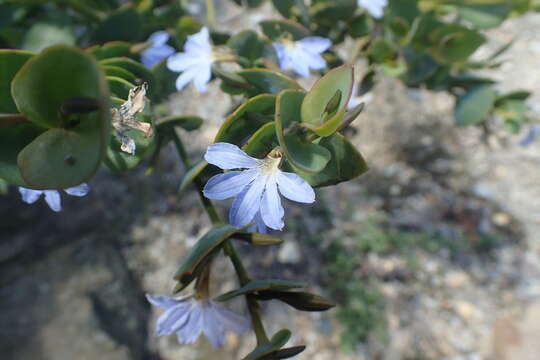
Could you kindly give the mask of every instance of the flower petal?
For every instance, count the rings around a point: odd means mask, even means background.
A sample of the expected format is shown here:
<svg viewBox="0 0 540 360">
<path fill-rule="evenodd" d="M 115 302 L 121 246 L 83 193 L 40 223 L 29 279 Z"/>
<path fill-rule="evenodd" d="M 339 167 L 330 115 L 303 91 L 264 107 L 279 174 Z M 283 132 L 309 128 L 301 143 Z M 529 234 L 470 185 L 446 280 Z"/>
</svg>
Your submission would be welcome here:
<svg viewBox="0 0 540 360">
<path fill-rule="evenodd" d="M 31 204 L 37 201 L 43 193 L 43 191 L 41 190 L 34 190 L 22 187 L 18 187 L 19 191 L 21 195 L 22 199 L 25 203 Z"/>
<path fill-rule="evenodd" d="M 168 309 L 159 317 L 156 326 L 155 332 L 157 336 L 169 335 L 177 331 L 183 327 L 189 321 L 190 315 L 190 310 L 191 304 L 187 303 L 185 304 L 179 304 Z"/>
<path fill-rule="evenodd" d="M 155 32 L 149 36 L 148 41 L 153 44 L 151 45 L 157 46 L 165 44 L 169 39 L 170 38 L 169 34 L 165 31 L 158 31 L 156 32 Z"/>
<path fill-rule="evenodd" d="M 263 220 L 266 225 L 270 228 L 277 230 L 281 230 L 284 225 L 283 219 L 284 211 L 281 202 L 280 197 L 277 190 L 276 177 L 270 177 L 266 183 L 265 190 L 263 194 L 260 209 L 260 213 Z"/>
<path fill-rule="evenodd" d="M 177 338 L 180 343 L 186 344 L 190 344 L 196 341 L 199 336 L 203 330 L 203 317 L 202 312 L 203 310 L 201 304 L 197 303 L 192 307 L 189 318 L 185 324 L 177 331 Z"/>
<path fill-rule="evenodd" d="M 306 57 L 306 53 L 300 49 L 295 49 L 294 53 L 291 57 L 291 64 L 294 71 L 299 75 L 303 77 L 309 77 L 309 58 Z"/>
<path fill-rule="evenodd" d="M 188 83 L 194 79 L 197 73 L 198 69 L 197 67 L 190 67 L 181 74 L 177 79 L 175 84 L 178 91 L 182 90 Z"/>
<path fill-rule="evenodd" d="M 245 188 L 235 199 L 232 204 L 229 215 L 229 220 L 230 224 L 238 228 L 246 225 L 250 223 L 260 208 L 261 198 L 264 190 L 266 179 L 259 175 L 252 184 Z"/>
<path fill-rule="evenodd" d="M 313 36 L 315 37 L 307 37 L 297 41 L 297 46 L 301 46 L 304 49 L 314 54 L 318 54 L 323 52 L 330 48 L 333 43 L 328 39 L 321 37 Z"/>
<path fill-rule="evenodd" d="M 191 52 L 200 54 L 204 54 L 206 53 L 210 55 L 212 50 L 212 47 L 210 43 L 209 33 L 207 28 L 203 27 L 198 33 L 188 36 L 185 44 L 184 49 L 187 52 Z"/>
<path fill-rule="evenodd" d="M 195 76 L 194 79 L 194 84 L 196 88 L 200 93 L 204 93 L 207 89 L 206 84 L 210 81 L 211 77 L 211 62 L 207 62 L 202 64 L 197 67 L 198 71 Z"/>
<path fill-rule="evenodd" d="M 225 173 L 216 175 L 209 179 L 204 188 L 203 192 L 206 197 L 215 200 L 223 200 L 238 195 L 257 175 L 257 170 L 253 169 L 252 170 L 238 171 L 232 171 Z"/>
<path fill-rule="evenodd" d="M 288 69 L 291 65 L 290 55 L 288 53 L 285 46 L 282 44 L 278 42 L 273 42 L 272 45 L 276 52 L 281 70 L 283 71 Z"/>
<path fill-rule="evenodd" d="M 159 45 L 161 46 L 152 47 L 145 50 L 141 53 L 141 61 L 146 67 L 151 68 L 155 66 L 159 62 L 163 59 L 166 58 L 175 53 L 175 49 L 168 45 Z"/>
<path fill-rule="evenodd" d="M 209 146 L 204 157 L 207 162 L 223 169 L 252 168 L 258 165 L 260 161 L 248 155 L 236 145 L 220 142 Z"/>
<path fill-rule="evenodd" d="M 229 330 L 234 332 L 240 334 L 247 332 L 250 328 L 250 321 L 244 316 L 236 313 L 230 310 L 216 304 L 213 304 L 213 308 L 215 315 L 219 320 L 223 326 L 225 330 Z"/>
<path fill-rule="evenodd" d="M 312 187 L 304 180 L 296 174 L 292 173 L 278 171 L 276 177 L 277 183 L 279 187 L 279 191 L 282 195 L 290 200 L 297 202 L 306 203 L 313 203 L 315 200 L 315 193 Z"/>
<path fill-rule="evenodd" d="M 177 72 L 182 72 L 190 68 L 198 65 L 201 61 L 201 57 L 196 55 L 185 53 L 177 53 L 170 56 L 167 60 L 167 68 L 172 71 Z"/>
<path fill-rule="evenodd" d="M 533 124 L 532 126 L 531 124 L 529 131 L 525 137 L 520 141 L 520 145 L 524 147 L 528 146 L 533 143 L 537 136 L 540 131 L 540 124 Z"/>
<path fill-rule="evenodd" d="M 89 185 L 85 183 L 81 183 L 80 185 L 73 187 L 65 189 L 64 190 L 66 193 L 72 196 L 82 197 L 86 195 L 90 190 L 90 189 Z"/>
<path fill-rule="evenodd" d="M 152 305 L 162 309 L 166 310 L 172 307 L 186 302 L 189 299 L 176 299 L 172 297 L 161 295 L 154 295 L 146 294 L 147 299 Z"/>
<path fill-rule="evenodd" d="M 45 200 L 49 206 L 53 211 L 58 212 L 62 210 L 61 203 L 60 193 L 58 191 L 54 190 L 44 190 L 43 192 L 45 195 Z"/>
<path fill-rule="evenodd" d="M 217 318 L 216 314 L 212 306 L 210 304 L 204 308 L 203 314 L 204 320 L 203 331 L 210 343 L 214 347 L 220 347 L 224 345 L 225 339 L 224 327 L 219 318 Z"/>
<path fill-rule="evenodd" d="M 256 223 L 247 229 L 247 232 L 256 232 L 264 234 L 267 233 L 267 229 L 266 225 L 263 220 L 259 211 L 254 217 L 253 221 Z"/>
</svg>

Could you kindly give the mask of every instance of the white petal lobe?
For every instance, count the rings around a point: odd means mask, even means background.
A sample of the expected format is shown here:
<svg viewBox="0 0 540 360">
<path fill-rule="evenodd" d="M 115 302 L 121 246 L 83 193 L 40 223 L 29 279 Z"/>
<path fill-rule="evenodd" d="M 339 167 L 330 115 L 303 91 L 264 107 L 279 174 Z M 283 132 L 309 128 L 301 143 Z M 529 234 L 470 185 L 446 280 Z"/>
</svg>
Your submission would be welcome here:
<svg viewBox="0 0 540 360">
<path fill-rule="evenodd" d="M 209 180 L 205 186 L 203 192 L 206 197 L 215 200 L 223 200 L 238 195 L 257 175 L 257 170 L 247 170 L 245 171 L 232 171 L 225 173 L 216 175 L 209 179 Z"/>
<path fill-rule="evenodd" d="M 259 160 L 248 156 L 245 152 L 235 145 L 232 144 L 219 142 L 209 146 L 204 157 L 207 162 L 223 169 L 252 168 L 259 164 Z"/>
<path fill-rule="evenodd" d="M 297 175 L 293 173 L 283 172 L 279 171 L 276 177 L 279 188 L 280 193 L 285 197 L 292 201 L 304 203 L 313 203 L 315 200 L 315 193 L 313 189 L 307 182 Z"/>
<path fill-rule="evenodd" d="M 279 195 L 277 189 L 276 179 L 274 177 L 270 177 L 267 181 L 264 193 L 263 194 L 260 211 L 261 216 L 265 224 L 270 228 L 277 230 L 281 230 L 284 225 L 282 218 L 283 218 L 284 212 Z"/>
</svg>

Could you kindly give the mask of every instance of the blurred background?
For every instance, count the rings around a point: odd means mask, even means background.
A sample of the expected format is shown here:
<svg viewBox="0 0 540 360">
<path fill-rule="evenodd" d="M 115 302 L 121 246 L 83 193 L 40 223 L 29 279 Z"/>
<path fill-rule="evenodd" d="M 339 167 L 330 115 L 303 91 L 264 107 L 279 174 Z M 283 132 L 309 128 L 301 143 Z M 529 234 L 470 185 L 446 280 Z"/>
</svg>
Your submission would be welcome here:
<svg viewBox="0 0 540 360">
<path fill-rule="evenodd" d="M 453 116 L 454 99 L 450 95 L 420 89 L 410 90 L 393 78 L 383 78 L 373 91 L 371 100 L 348 134 L 369 164 L 370 172 L 358 179 L 316 192 L 318 200 L 312 207 L 288 203 L 283 245 L 273 248 L 240 248 L 254 276 L 305 280 L 313 290 L 334 300 L 339 306 L 325 313 L 302 313 L 276 302 L 264 302 L 263 313 L 270 334 L 286 326 L 294 332 L 290 344 L 307 344 L 307 349 L 297 359 L 502 359 L 540 359 L 540 140 L 525 148 L 519 144 L 527 130 L 515 136 L 505 132 L 485 136 L 479 128 L 455 128 Z M 90 183 L 91 193 L 83 198 L 63 197 L 64 211 L 54 214 L 42 200 L 30 206 L 22 202 L 15 186 L 0 200 L 0 351 L 3 359 L 99 359 L 110 360 L 183 359 L 237 359 L 251 350 L 255 342 L 251 333 L 242 338 L 230 333 L 225 348 L 215 350 L 202 338 L 193 346 L 179 345 L 174 336 L 158 338 L 152 335 L 159 312 L 147 304 L 144 293 L 169 293 L 174 285 L 171 278 L 185 253 L 211 226 L 193 190 L 178 197 L 176 192 L 184 171 L 171 143 L 152 175 L 145 175 L 145 165 L 120 176 L 103 169 Z M 540 107 L 540 13 L 508 20 L 499 28 L 486 31 L 489 41 L 475 56 L 482 57 L 516 37 L 515 43 L 503 57 L 506 63 L 490 73 L 502 91 L 525 89 L 534 92 L 529 103 Z M 166 104 L 170 113 L 199 115 L 207 121 L 199 130 L 184 137 L 192 159 L 200 159 L 232 105 L 230 98 L 219 90 L 219 82 L 211 82 L 208 94 L 200 95 L 191 87 L 172 96 Z M 216 29 L 231 31 L 256 28 L 260 20 L 279 16 L 268 3 L 250 11 L 225 1 L 217 1 Z M 230 263 L 220 257 L 212 285 L 217 293 L 237 287 Z M 192 11 L 204 17 L 204 6 L 193 0 Z M 230 306 L 241 312 L 245 310 L 241 298 Z M 361 61 L 355 67 L 360 78 L 367 68 Z M 300 81 L 308 89 L 315 77 Z M 226 212 L 229 204 L 219 201 L 220 210 Z M 351 51 L 346 42 L 340 51 Z"/>
</svg>

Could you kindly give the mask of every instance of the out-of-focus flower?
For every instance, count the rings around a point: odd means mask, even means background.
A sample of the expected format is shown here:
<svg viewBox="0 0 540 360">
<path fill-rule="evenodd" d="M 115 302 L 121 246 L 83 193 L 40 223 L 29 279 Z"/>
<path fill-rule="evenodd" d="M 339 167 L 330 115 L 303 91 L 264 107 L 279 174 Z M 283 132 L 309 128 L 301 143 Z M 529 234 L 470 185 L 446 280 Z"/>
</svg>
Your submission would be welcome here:
<svg viewBox="0 0 540 360">
<path fill-rule="evenodd" d="M 167 67 L 172 71 L 183 73 L 176 79 L 176 86 L 177 90 L 182 90 L 191 80 L 198 91 L 202 93 L 206 91 L 206 85 L 209 81 L 211 77 L 211 67 L 215 59 L 210 41 L 208 29 L 204 26 L 198 33 L 188 36 L 184 48 L 184 52 L 177 53 L 169 57 L 167 61 Z"/>
<path fill-rule="evenodd" d="M 58 212 L 62 210 L 60 192 L 56 190 L 35 190 L 22 187 L 19 187 L 19 191 L 21 195 L 24 202 L 31 204 L 35 202 L 43 195 L 45 196 L 45 201 L 53 211 Z M 64 190 L 67 194 L 72 196 L 83 197 L 89 192 L 90 188 L 85 182 L 77 186 L 65 189 Z"/>
<path fill-rule="evenodd" d="M 127 130 L 134 129 L 143 132 L 145 137 L 152 136 L 153 131 L 150 123 L 145 122 L 141 122 L 135 119 L 135 115 L 143 111 L 147 100 L 146 98 L 146 94 L 148 86 L 147 83 L 143 83 L 143 84 L 134 88 L 130 89 L 127 101 L 122 104 L 119 109 L 111 108 L 112 124 L 115 130 L 115 134 L 121 143 L 121 150 L 134 156 L 136 149 L 136 145 L 133 139 L 126 135 Z"/>
<path fill-rule="evenodd" d="M 354 83 L 353 87 L 352 92 L 348 105 L 348 109 L 351 109 L 362 103 L 366 105 L 368 105 L 373 99 L 373 93 L 370 91 L 362 95 L 357 95 L 358 93 L 358 85 Z"/>
<path fill-rule="evenodd" d="M 213 176 L 207 183 L 203 191 L 205 196 L 211 199 L 220 200 L 235 197 L 230 210 L 229 217 L 230 224 L 236 227 L 241 227 L 255 221 L 254 227 L 261 232 L 265 232 L 266 226 L 276 230 L 281 230 L 284 225 L 283 219 L 284 213 L 279 193 L 290 200 L 303 203 L 311 203 L 315 201 L 315 193 L 311 186 L 296 174 L 280 171 L 279 167 L 282 160 L 282 152 L 273 150 L 265 159 L 258 159 L 251 157 L 235 145 L 227 143 L 216 143 L 208 147 L 205 157 L 207 162 L 225 170 L 240 169 L 247 169 L 240 171 L 231 171 Z"/>
<path fill-rule="evenodd" d="M 161 60 L 175 53 L 175 49 L 166 44 L 170 37 L 168 33 L 164 31 L 158 31 L 151 34 L 147 41 L 151 43 L 151 46 L 144 50 L 141 54 L 141 61 L 145 66 L 150 68 L 154 66 Z"/>
<path fill-rule="evenodd" d="M 208 299 L 204 299 L 198 300 L 193 297 L 181 298 L 179 299 L 166 296 L 155 296 L 146 294 L 146 297 L 151 304 L 166 311 L 158 318 L 156 329 L 156 335 L 161 336 L 175 333 L 179 342 L 183 344 L 190 344 L 196 341 L 202 332 L 214 347 L 221 347 L 224 343 L 226 330 L 241 334 L 249 330 L 250 326 L 249 320 L 245 317 L 223 307 Z"/>
<path fill-rule="evenodd" d="M 520 145 L 524 147 L 531 145 L 534 142 L 540 131 L 540 124 L 532 124 L 526 136 L 520 141 Z"/>
<path fill-rule="evenodd" d="M 383 15 L 384 8 L 388 5 L 388 0 L 358 0 L 358 6 L 363 8 L 367 10 L 374 18 L 381 18 Z"/>
<path fill-rule="evenodd" d="M 292 68 L 297 74 L 303 77 L 308 77 L 309 75 L 310 69 L 319 70 L 326 67 L 326 62 L 320 54 L 330 48 L 332 44 L 330 40 L 322 37 L 308 37 L 297 41 L 293 41 L 289 39 L 283 39 L 278 42 L 273 42 L 272 44 L 277 54 L 281 70 L 284 71 Z"/>
</svg>

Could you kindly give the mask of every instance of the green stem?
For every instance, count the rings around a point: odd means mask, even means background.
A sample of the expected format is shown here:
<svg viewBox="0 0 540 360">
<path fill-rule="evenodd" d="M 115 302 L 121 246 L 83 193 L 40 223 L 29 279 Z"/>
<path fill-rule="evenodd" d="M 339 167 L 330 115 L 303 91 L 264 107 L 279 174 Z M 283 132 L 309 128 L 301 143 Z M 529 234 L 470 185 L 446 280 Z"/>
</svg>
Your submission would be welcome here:
<svg viewBox="0 0 540 360">
<path fill-rule="evenodd" d="M 209 199 L 205 197 L 202 191 L 204 186 L 198 177 L 193 180 L 197 188 L 197 192 L 209 217 L 211 221 L 214 225 L 221 224 L 223 223 L 220 218 L 215 208 Z M 187 171 L 187 169 L 191 168 L 192 164 L 184 147 L 177 133 L 173 130 L 173 140 L 175 144 L 178 153 Z"/>
<path fill-rule="evenodd" d="M 251 295 L 246 295 L 246 300 L 256 338 L 259 345 L 264 344 L 269 342 L 261 318 L 259 305 L 256 299 Z M 224 251 L 231 260 L 241 287 L 251 281 L 250 277 L 241 260 L 241 259 L 231 241 L 227 240 L 224 244 Z M 220 218 L 215 208 L 209 199 L 205 197 L 202 191 L 204 186 L 198 177 L 194 179 L 197 191 L 206 211 L 214 225 L 223 223 Z M 173 131 L 173 139 L 178 153 L 185 167 L 189 169 L 192 165 L 181 140 L 177 133 Z"/>
<path fill-rule="evenodd" d="M 213 28 L 215 24 L 215 11 L 214 0 L 206 0 L 207 20 L 209 28 Z"/>
</svg>

